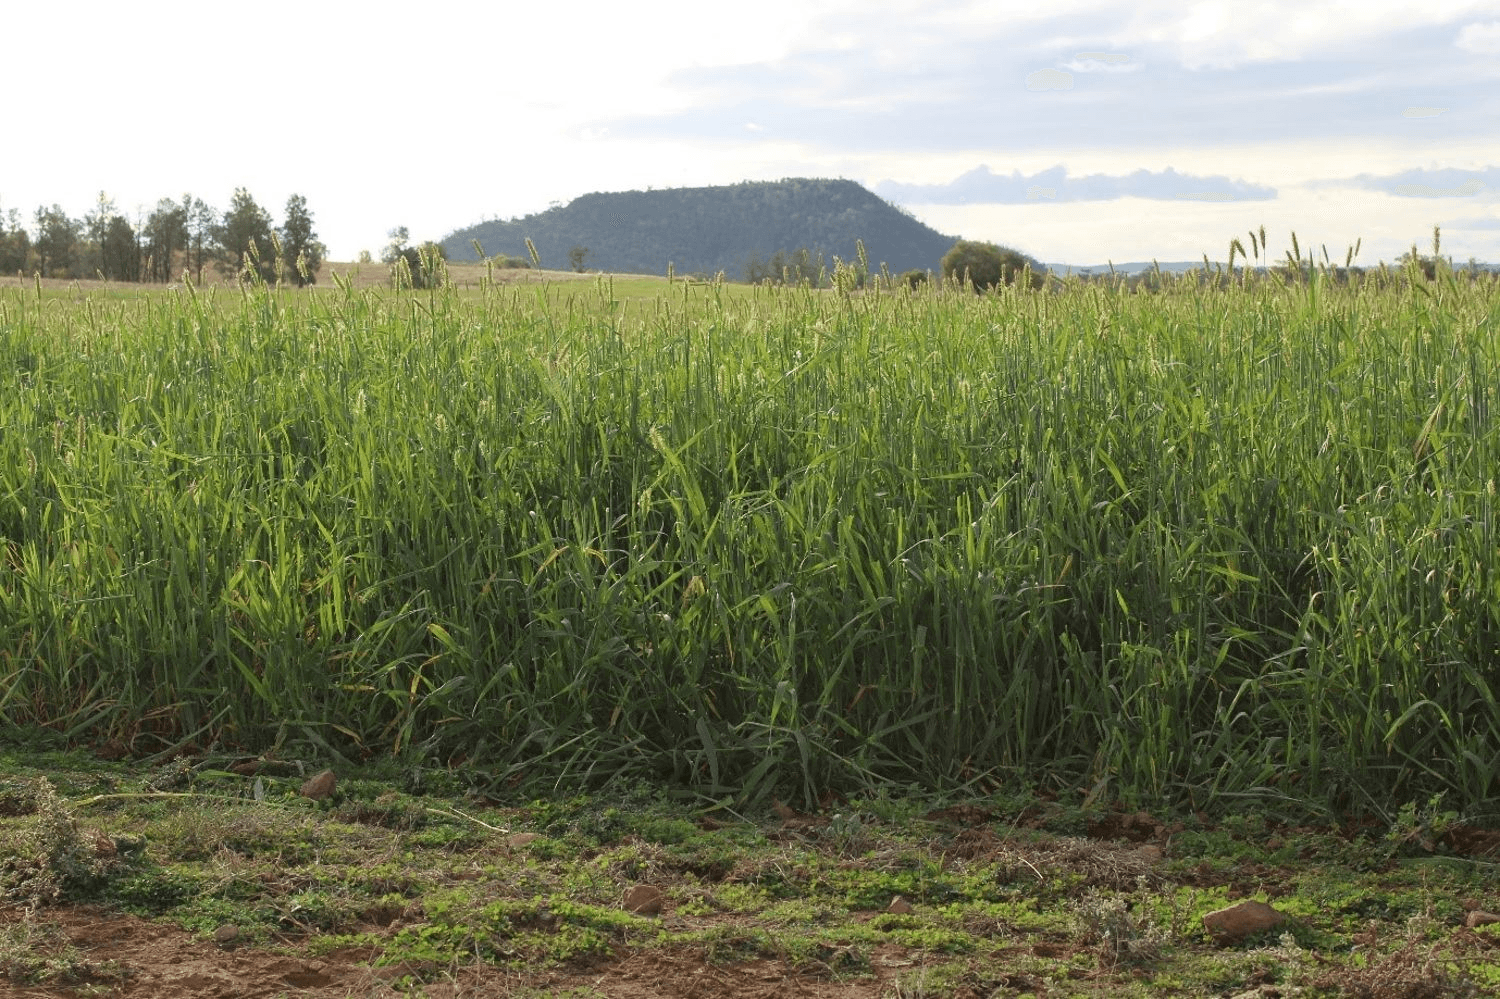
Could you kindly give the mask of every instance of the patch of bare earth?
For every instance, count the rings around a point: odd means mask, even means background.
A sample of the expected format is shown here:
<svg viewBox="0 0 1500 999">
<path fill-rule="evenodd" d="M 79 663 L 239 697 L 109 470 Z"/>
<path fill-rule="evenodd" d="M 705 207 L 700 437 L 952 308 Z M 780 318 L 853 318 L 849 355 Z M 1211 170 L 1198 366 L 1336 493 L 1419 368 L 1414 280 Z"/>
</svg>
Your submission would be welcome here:
<svg viewBox="0 0 1500 999">
<path fill-rule="evenodd" d="M 71 948 L 70 970 L 37 985 L 0 978 L 0 995 L 22 999 L 73 999 L 82 995 L 142 999 L 270 999 L 274 997 L 373 997 L 413 995 L 401 980 L 418 968 L 374 967 L 368 949 L 347 949 L 316 957 L 300 956 L 290 946 L 285 953 L 218 943 L 177 928 L 89 906 L 49 907 L 32 917 L 46 930 L 37 936 L 60 955 Z M 612 999 L 759 999 L 787 995 L 818 999 L 872 999 L 888 993 L 891 979 L 911 973 L 915 962 L 900 948 L 886 947 L 872 955 L 871 976 L 840 982 L 818 968 L 795 968 L 767 959 L 720 964 L 706 960 L 691 948 L 630 952 L 589 964 L 520 971 L 479 964 L 455 968 L 427 983 L 418 994 L 443 999 L 499 997 L 576 991 Z M 0 909 L 0 924 L 9 927 L 25 918 L 20 908 Z"/>
</svg>

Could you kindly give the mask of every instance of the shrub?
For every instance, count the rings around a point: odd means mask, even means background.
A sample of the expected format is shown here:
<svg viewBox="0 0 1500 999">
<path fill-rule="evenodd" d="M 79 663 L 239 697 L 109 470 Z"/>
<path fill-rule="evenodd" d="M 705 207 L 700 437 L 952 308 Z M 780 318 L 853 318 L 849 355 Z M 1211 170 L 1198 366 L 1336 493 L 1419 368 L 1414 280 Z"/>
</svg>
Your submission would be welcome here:
<svg viewBox="0 0 1500 999">
<path fill-rule="evenodd" d="M 769 281 L 775 284 L 799 285 L 805 282 L 814 287 L 821 287 L 826 267 L 821 252 L 815 256 L 805 245 L 793 251 L 777 250 L 767 262 L 757 255 L 752 257 L 745 269 L 747 283 L 760 284 Z"/>
<path fill-rule="evenodd" d="M 399 290 L 403 288 L 426 288 L 439 287 L 444 283 L 446 272 L 445 266 L 446 252 L 438 243 L 427 241 L 418 246 L 409 245 L 409 233 L 405 226 L 389 231 L 390 242 L 382 254 L 382 262 L 390 264 L 392 284 Z"/>
<path fill-rule="evenodd" d="M 942 258 L 941 267 L 944 278 L 967 279 L 977 292 L 1005 284 L 1011 284 L 1028 265 L 1032 268 L 1030 282 L 1032 289 L 1040 289 L 1046 281 L 1040 263 L 1015 250 L 984 242 L 960 240 Z"/>
</svg>

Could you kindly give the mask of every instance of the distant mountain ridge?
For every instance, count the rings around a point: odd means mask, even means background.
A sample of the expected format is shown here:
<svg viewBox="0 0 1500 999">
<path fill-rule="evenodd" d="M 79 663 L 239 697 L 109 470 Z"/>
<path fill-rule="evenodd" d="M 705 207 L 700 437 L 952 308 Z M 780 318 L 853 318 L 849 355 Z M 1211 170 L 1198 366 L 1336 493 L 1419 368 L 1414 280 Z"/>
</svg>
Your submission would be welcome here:
<svg viewBox="0 0 1500 999">
<path fill-rule="evenodd" d="M 678 275 L 725 273 L 731 280 L 743 280 L 751 262 L 768 260 L 779 251 L 790 253 L 805 247 L 832 269 L 834 256 L 853 262 L 858 239 L 864 242 L 871 270 L 878 272 L 882 263 L 894 274 L 913 269 L 939 271 L 941 258 L 959 238 L 942 234 L 852 180 L 792 178 L 773 182 L 746 182 L 719 186 L 585 194 L 568 203 L 519 219 L 485 221 L 450 233 L 439 242 L 451 261 L 477 260 L 473 244 L 477 239 L 485 255 L 528 258 L 526 240 L 530 237 L 545 269 L 571 269 L 570 250 L 585 247 L 584 268 L 595 271 L 663 275 L 670 265 Z M 1203 267 L 1202 259 L 1166 262 L 1134 261 L 1113 264 L 1114 273 L 1133 276 L 1157 266 L 1164 272 L 1181 273 Z M 1048 263 L 1042 266 L 1057 274 L 1109 275 L 1109 264 L 1079 265 Z M 1481 271 L 1497 266 L 1480 264 Z"/>
<path fill-rule="evenodd" d="M 747 182 L 724 186 L 586 194 L 565 205 L 519 219 L 487 221 L 452 232 L 440 241 L 450 260 L 476 260 L 473 241 L 477 240 L 486 256 L 527 256 L 526 239 L 530 237 L 545 268 L 568 269 L 573 247 L 586 247 L 585 268 L 616 273 L 666 274 L 669 264 L 678 275 L 725 273 L 730 279 L 742 279 L 750 262 L 806 247 L 816 257 L 820 252 L 831 271 L 834 255 L 848 262 L 856 258 L 856 240 L 862 240 L 873 272 L 883 263 L 893 274 L 912 269 L 934 270 L 957 239 L 940 233 L 851 180 L 793 178 L 775 182 Z"/>
</svg>

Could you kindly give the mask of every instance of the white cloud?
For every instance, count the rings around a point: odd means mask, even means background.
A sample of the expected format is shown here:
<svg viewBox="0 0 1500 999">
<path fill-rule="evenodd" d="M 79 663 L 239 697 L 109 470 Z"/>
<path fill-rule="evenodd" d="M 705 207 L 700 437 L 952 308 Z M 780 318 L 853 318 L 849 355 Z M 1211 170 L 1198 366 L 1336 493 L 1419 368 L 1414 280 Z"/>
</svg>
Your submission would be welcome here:
<svg viewBox="0 0 1500 999">
<path fill-rule="evenodd" d="M 947 183 L 922 185 L 883 181 L 875 186 L 877 193 L 903 203 L 946 204 L 1014 204 L 1037 201 L 1039 197 L 1067 202 L 1120 200 L 1125 198 L 1186 199 L 1209 201 L 1262 201 L 1276 198 L 1276 189 L 1225 177 L 1180 174 L 1170 166 L 1161 171 L 1138 169 L 1126 175 L 1093 174 L 1072 176 L 1064 166 L 1054 166 L 1027 176 L 1015 170 L 1009 176 L 996 173 L 982 164 Z M 1204 185 L 1198 192 L 1183 193 L 1183 184 Z"/>
<path fill-rule="evenodd" d="M 1500 55 L 1500 21 L 1469 24 L 1460 30 L 1456 42 L 1459 48 L 1478 54 L 1488 54 Z"/>
<path fill-rule="evenodd" d="M 1026 89 L 1033 91 L 1056 90 L 1073 90 L 1073 76 L 1069 73 L 1054 69 L 1048 68 L 1031 73 L 1026 76 Z"/>
<path fill-rule="evenodd" d="M 1290 62 L 1321 52 L 1340 51 L 1355 55 L 1368 50 L 1370 41 L 1399 32 L 1447 24 L 1469 12 L 1493 12 L 1494 4 L 1485 0 L 1431 0 L 1415 6 L 1400 0 L 1321 0 L 1317 3 L 1283 2 L 1245 2 L 1241 0 L 1199 0 L 1185 8 L 1179 3 L 1144 2 L 1132 5 L 1128 27 L 1110 34 L 1117 46 L 1149 42 L 1170 48 L 1188 70 L 1224 70 L 1261 62 Z"/>
<path fill-rule="evenodd" d="M 1412 184 L 1398 185 L 1392 189 L 1396 194 L 1408 197 L 1460 197 L 1476 195 L 1483 190 L 1483 184 L 1476 180 L 1471 179 L 1458 187 L 1450 189 L 1440 189 L 1428 185 Z"/>
<path fill-rule="evenodd" d="M 724 7 L 675 16 L 597 0 L 574 0 L 561 34 L 554 9 L 481 0 L 434 0 L 419 18 L 373 19 L 353 0 L 263 0 L 255 15 L 181 0 L 151 0 L 131 8 L 112 0 L 77 0 L 67 5 L 13 4 L 5 23 L 9 77 L 47 81 L 48 100 L 13 106 L 0 204 L 30 212 L 53 201 L 80 215 L 103 186 L 128 210 L 189 191 L 219 206 L 241 184 L 276 215 L 290 192 L 304 194 L 335 257 L 378 247 L 387 228 L 403 223 L 423 239 L 486 217 L 520 215 L 587 192 L 806 176 L 891 177 L 945 189 L 977 163 L 995 163 L 1005 212 L 1032 213 L 1058 226 L 1078 204 L 1181 217 L 1184 240 L 1203 241 L 1217 213 L 1276 211 L 1291 185 L 1346 178 L 1319 196 L 1431 214 L 1435 207 L 1489 208 L 1500 185 L 1492 171 L 1500 161 L 1500 28 L 1495 0 L 1320 0 L 1135 0 L 1056 0 L 1023 6 L 983 0 L 763 0 L 753 19 Z M 125 115 L 108 102 L 120 79 L 162 80 L 159 99 Z M 1462 201 L 1400 195 L 1402 185 L 1456 193 L 1475 176 L 1488 186 Z M 1351 166 L 1380 176 L 1367 184 L 1346 180 Z M 953 211 L 987 211 L 991 202 L 972 200 Z M 1174 194 L 1231 196 L 1223 205 Z M 1046 172 L 1064 162 L 1079 173 L 1057 177 Z"/>
<path fill-rule="evenodd" d="M 1091 52 L 1083 52 L 1075 55 L 1073 59 L 1063 64 L 1069 70 L 1081 73 L 1133 73 L 1142 71 L 1145 67 L 1139 63 L 1131 63 L 1130 56 L 1119 53 Z"/>
</svg>

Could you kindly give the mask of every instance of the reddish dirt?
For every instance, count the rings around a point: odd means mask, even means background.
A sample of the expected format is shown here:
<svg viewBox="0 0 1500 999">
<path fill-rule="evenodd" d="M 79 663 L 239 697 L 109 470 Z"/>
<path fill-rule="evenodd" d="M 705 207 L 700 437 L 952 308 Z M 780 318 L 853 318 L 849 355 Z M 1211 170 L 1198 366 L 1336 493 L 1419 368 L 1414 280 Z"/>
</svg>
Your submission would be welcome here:
<svg viewBox="0 0 1500 999">
<path fill-rule="evenodd" d="M 273 999 L 277 997 L 393 997 L 413 994 L 395 983 L 411 969 L 371 967 L 369 952 L 350 950 L 313 958 L 231 945 L 223 947 L 179 929 L 96 908 L 63 906 L 41 910 L 36 919 L 58 926 L 94 973 L 78 981 L 31 986 L 0 980 L 0 995 L 17 999 L 70 999 L 82 995 L 143 999 Z M 487 966 L 466 967 L 432 976 L 424 994 L 439 999 L 503 997 L 534 989 L 543 994 L 578 989 L 611 999 L 766 999 L 790 995 L 810 999 L 874 999 L 888 992 L 891 980 L 917 971 L 915 962 L 897 947 L 879 949 L 870 960 L 873 975 L 840 982 L 828 975 L 762 960 L 716 965 L 684 951 L 635 951 L 592 965 L 518 971 Z M 0 911 L 0 924 L 20 920 L 18 910 Z"/>
</svg>

